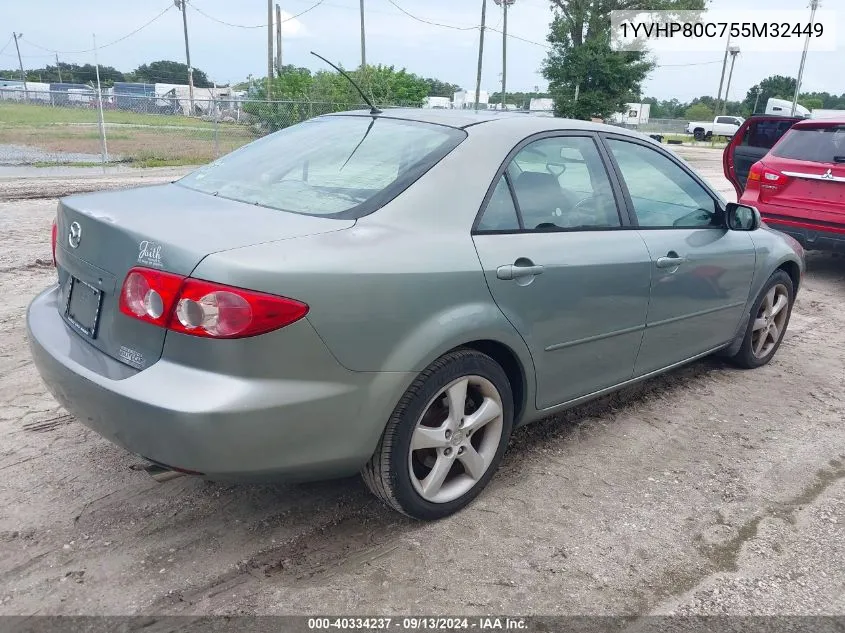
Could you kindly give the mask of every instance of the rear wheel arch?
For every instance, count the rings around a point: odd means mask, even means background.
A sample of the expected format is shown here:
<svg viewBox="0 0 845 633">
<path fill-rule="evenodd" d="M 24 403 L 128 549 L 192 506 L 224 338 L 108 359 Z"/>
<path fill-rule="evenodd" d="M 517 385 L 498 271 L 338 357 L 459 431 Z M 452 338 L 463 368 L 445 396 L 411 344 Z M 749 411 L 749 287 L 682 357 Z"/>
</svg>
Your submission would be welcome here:
<svg viewBox="0 0 845 633">
<path fill-rule="evenodd" d="M 505 344 L 494 340 L 484 339 L 469 342 L 455 349 L 472 349 L 491 357 L 504 370 L 510 384 L 513 397 L 514 415 L 513 413 L 514 426 L 518 424 L 525 411 L 527 402 L 527 376 L 523 365 L 515 351 Z"/>
</svg>

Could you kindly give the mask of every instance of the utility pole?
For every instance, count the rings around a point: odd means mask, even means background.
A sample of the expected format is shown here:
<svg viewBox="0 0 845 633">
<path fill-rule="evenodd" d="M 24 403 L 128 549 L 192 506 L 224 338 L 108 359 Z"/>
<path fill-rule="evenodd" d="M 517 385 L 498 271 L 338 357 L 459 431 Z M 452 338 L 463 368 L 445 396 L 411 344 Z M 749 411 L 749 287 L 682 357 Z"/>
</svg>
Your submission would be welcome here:
<svg viewBox="0 0 845 633">
<path fill-rule="evenodd" d="M 731 83 L 732 75 L 736 58 L 740 52 L 740 48 L 738 46 L 734 46 L 730 48 L 731 60 L 731 64 L 728 79 L 727 85 L 725 90 L 725 94 L 722 106 L 722 115 L 726 114 L 726 110 L 730 87 Z"/>
<path fill-rule="evenodd" d="M 183 26 L 185 43 L 186 57 L 186 62 L 188 69 L 189 100 L 190 108 L 190 114 L 193 115 L 194 111 L 194 102 L 193 71 L 190 58 L 187 22 L 186 0 L 174 0 L 174 4 L 181 10 L 183 18 Z"/>
<path fill-rule="evenodd" d="M 507 55 L 507 24 L 508 6 L 514 4 L 515 0 L 494 0 L 496 4 L 503 7 L 503 26 L 502 49 L 502 54 L 503 58 L 502 65 L 502 95 L 501 104 L 502 110 L 505 110 L 506 90 Z"/>
<path fill-rule="evenodd" d="M 714 116 L 718 115 L 720 107 L 721 100 L 722 90 L 725 74 L 727 64 L 727 60 L 729 52 L 730 44 L 731 37 L 729 32 L 724 56 L 719 88 L 715 104 L 714 111 Z"/>
<path fill-rule="evenodd" d="M 479 108 L 480 93 L 480 89 L 482 73 L 483 51 L 486 16 L 486 0 L 482 0 L 482 9 L 480 29 L 480 35 L 476 85 L 474 109 L 477 112 Z"/>
<path fill-rule="evenodd" d="M 801 59 L 797 81 L 791 111 L 791 116 L 795 115 L 800 88 L 807 54 L 810 40 L 810 33 L 808 32 L 805 41 L 805 43 Z M 811 28 L 814 21 L 814 17 L 819 4 L 819 0 L 811 0 L 810 7 L 811 7 L 810 24 Z"/>
<path fill-rule="evenodd" d="M 26 82 L 26 78 L 23 66 L 19 49 L 18 38 L 21 38 L 23 34 L 13 32 L 13 35 L 15 42 L 19 64 L 21 79 L 24 85 L 25 99 L 27 101 L 29 100 L 28 91 Z"/>
<path fill-rule="evenodd" d="M 275 5 L 276 11 L 276 62 L 277 74 L 281 74 L 282 70 L 282 23 L 280 6 L 278 3 Z"/>
<path fill-rule="evenodd" d="M 267 100 L 271 100 L 271 92 L 273 72 L 273 4 L 272 0 L 267 0 L 267 13 L 268 17 L 267 32 Z"/>
<path fill-rule="evenodd" d="M 361 52 L 361 63 L 362 69 L 366 69 L 366 58 L 365 35 L 365 23 L 364 4 L 364 0 L 360 0 L 360 30 Z"/>
<path fill-rule="evenodd" d="M 98 100 L 98 114 L 101 137 L 103 171 L 105 172 L 106 163 L 109 161 L 105 129 L 103 109 L 103 96 L 100 82 L 98 56 L 96 41 L 96 36 L 92 34 L 94 49 L 95 64 L 97 84 Z"/>
<path fill-rule="evenodd" d="M 58 57 L 57 52 L 55 56 L 56 61 L 59 83 L 62 83 L 61 71 Z"/>
<path fill-rule="evenodd" d="M 761 92 L 762 92 L 762 88 L 758 85 L 756 90 L 756 94 L 754 107 L 752 113 L 752 115 L 756 113 L 757 108 Z"/>
</svg>

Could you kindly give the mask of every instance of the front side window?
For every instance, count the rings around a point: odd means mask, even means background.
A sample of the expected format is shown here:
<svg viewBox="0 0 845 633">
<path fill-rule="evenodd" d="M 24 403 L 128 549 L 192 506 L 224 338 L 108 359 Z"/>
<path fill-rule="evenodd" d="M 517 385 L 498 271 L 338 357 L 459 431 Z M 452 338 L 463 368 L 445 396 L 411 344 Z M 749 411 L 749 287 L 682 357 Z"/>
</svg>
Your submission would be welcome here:
<svg viewBox="0 0 845 633">
<path fill-rule="evenodd" d="M 532 142 L 520 150 L 506 170 L 511 181 L 525 230 L 586 229 L 619 227 L 621 223 L 609 178 L 594 141 L 589 137 L 566 136 L 546 138 Z"/>
<path fill-rule="evenodd" d="M 700 228 L 722 226 L 721 214 L 715 201 L 703 187 L 676 163 L 654 149 L 631 142 L 609 139 L 608 145 L 618 165 L 632 201 L 639 226 L 646 228 Z"/>
<path fill-rule="evenodd" d="M 406 187 L 458 145 L 467 136 L 464 131 L 444 126 L 376 117 L 350 116 L 329 116 L 315 119 L 279 131 L 231 153 L 179 180 L 177 184 L 205 193 L 293 213 L 334 217 L 360 217 L 375 210 Z"/>
</svg>

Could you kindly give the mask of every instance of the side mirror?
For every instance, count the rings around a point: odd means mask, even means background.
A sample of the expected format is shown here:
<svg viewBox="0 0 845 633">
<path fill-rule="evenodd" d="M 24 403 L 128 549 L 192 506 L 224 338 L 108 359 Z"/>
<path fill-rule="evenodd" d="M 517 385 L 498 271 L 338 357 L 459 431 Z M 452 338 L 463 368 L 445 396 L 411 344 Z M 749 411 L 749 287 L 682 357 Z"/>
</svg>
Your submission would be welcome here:
<svg viewBox="0 0 845 633">
<path fill-rule="evenodd" d="M 754 231 L 761 227 L 762 222 L 760 214 L 757 208 L 752 206 L 729 202 L 726 206 L 726 220 L 727 226 L 730 230 L 741 231 Z"/>
</svg>

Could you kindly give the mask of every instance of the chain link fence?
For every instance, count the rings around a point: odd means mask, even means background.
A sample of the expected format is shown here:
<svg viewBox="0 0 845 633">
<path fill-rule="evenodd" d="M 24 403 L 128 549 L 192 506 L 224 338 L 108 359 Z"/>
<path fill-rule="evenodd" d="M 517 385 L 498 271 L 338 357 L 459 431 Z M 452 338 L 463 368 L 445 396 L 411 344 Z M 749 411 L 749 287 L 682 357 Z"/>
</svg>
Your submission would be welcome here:
<svg viewBox="0 0 845 633">
<path fill-rule="evenodd" d="M 74 165 L 127 164 L 140 167 L 203 164 L 267 134 L 319 115 L 367 107 L 362 104 L 255 100 L 234 98 L 225 93 L 214 99 L 194 99 L 174 91 L 163 94 L 116 94 L 104 91 L 101 104 L 96 90 L 42 91 L 0 88 L 0 165 Z"/>
<path fill-rule="evenodd" d="M 218 92 L 206 90 L 198 92 L 204 97 L 212 93 L 213 98 L 191 99 L 187 86 L 177 86 L 157 95 L 150 85 L 139 91 L 122 93 L 116 88 L 103 91 L 102 104 L 95 89 L 83 87 L 55 91 L 0 87 L 0 165 L 27 165 L 42 166 L 65 165 L 86 166 L 127 164 L 142 167 L 203 164 L 269 133 L 320 115 L 367 107 L 363 104 L 298 101 L 272 101 L 237 98 L 224 88 Z M 692 138 L 686 133 L 687 121 L 682 119 L 652 119 L 639 125 L 617 124 L 621 127 L 691 142 Z M 421 104 L 389 104 L 416 107 Z M 531 114 L 552 116 L 550 112 Z"/>
</svg>

